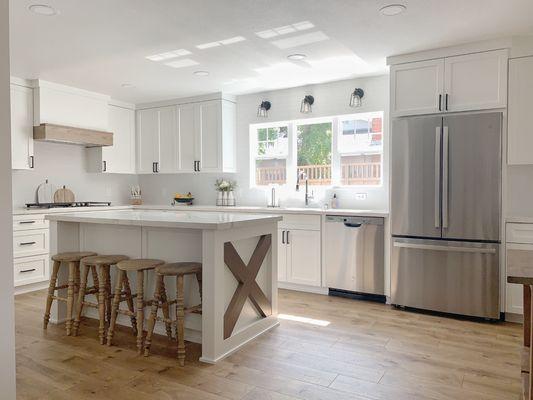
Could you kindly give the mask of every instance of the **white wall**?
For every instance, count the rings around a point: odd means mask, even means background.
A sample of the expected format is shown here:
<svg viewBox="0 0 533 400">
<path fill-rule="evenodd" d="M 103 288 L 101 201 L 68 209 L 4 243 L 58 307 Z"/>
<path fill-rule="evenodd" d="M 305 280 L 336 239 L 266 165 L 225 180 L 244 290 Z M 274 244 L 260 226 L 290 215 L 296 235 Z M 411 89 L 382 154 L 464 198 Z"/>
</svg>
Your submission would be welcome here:
<svg viewBox="0 0 533 400">
<path fill-rule="evenodd" d="M 388 154 L 389 139 L 388 134 L 389 82 L 387 76 L 374 77 L 355 79 L 247 95 L 237 97 L 237 173 L 224 175 L 238 182 L 236 194 L 239 205 L 266 205 L 269 193 L 263 189 L 250 188 L 249 143 L 249 124 L 260 123 L 348 114 L 356 112 L 385 111 L 384 132 L 384 154 Z M 197 204 L 215 204 L 216 196 L 214 189 L 214 182 L 222 174 L 181 175 L 174 174 L 170 175 L 144 175 L 139 176 L 145 204 L 169 204 L 175 192 L 191 192 L 195 195 Z M 384 174 L 383 184 L 379 187 L 363 187 L 348 189 L 333 188 L 317 195 L 315 201 L 322 206 L 331 196 L 333 191 L 338 195 L 341 208 L 376 209 L 388 209 L 388 157 L 385 157 L 383 168 Z M 304 204 L 304 195 L 301 190 L 298 194 L 290 187 L 282 200 L 283 205 L 299 206 Z M 355 87 L 361 87 L 365 92 L 362 108 L 354 109 L 349 107 L 350 94 Z M 315 97 L 312 114 L 300 114 L 300 102 L 307 93 Z M 269 100 L 273 104 L 268 118 L 256 118 L 257 108 L 262 100 Z M 367 200 L 355 200 L 355 193 L 367 193 Z"/>
<path fill-rule="evenodd" d="M 22 207 L 26 203 L 35 202 L 36 188 L 47 179 L 53 184 L 59 187 L 65 185 L 73 191 L 78 201 L 110 201 L 116 204 L 127 204 L 129 200 L 129 185 L 137 183 L 137 175 L 104 174 L 88 173 L 86 168 L 87 156 L 85 148 L 81 146 L 37 141 L 34 144 L 35 166 L 34 170 L 13 170 L 13 207 Z"/>
<path fill-rule="evenodd" d="M 12 218 L 11 195 L 11 159 L 10 128 L 10 86 L 9 43 L 9 0 L 0 0 L 0 133 L 0 183 L 3 187 L 0 191 L 0 258 L 3 266 L 0 270 L 0 351 L 0 382 L 1 398 L 7 400 L 16 398 L 15 365 L 15 343 L 13 277 L 13 268 L 8 267 L 12 264 Z"/>
</svg>

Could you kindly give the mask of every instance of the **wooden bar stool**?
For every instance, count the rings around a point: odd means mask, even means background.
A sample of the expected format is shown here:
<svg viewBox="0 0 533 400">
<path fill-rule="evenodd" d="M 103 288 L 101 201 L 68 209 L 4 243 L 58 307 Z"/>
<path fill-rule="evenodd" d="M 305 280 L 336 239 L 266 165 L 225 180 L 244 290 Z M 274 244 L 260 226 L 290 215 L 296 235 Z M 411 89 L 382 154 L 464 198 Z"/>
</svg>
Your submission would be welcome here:
<svg viewBox="0 0 533 400">
<path fill-rule="evenodd" d="M 152 301 L 144 301 L 144 275 L 145 271 L 152 270 L 158 266 L 163 265 L 164 261 L 153 259 L 132 259 L 123 261 L 117 262 L 118 275 L 116 281 L 115 291 L 112 306 L 110 323 L 108 331 L 107 345 L 111 347 L 117 317 L 119 313 L 130 316 L 133 324 L 136 319 L 136 328 L 134 328 L 134 333 L 136 330 L 137 340 L 137 348 L 140 355 L 142 352 L 143 346 L 144 324 L 144 307 Z M 136 294 L 131 295 L 126 287 L 127 277 L 127 272 L 136 272 Z M 120 303 L 124 301 L 130 301 L 136 296 L 136 312 L 129 310 L 119 310 Z"/>
<path fill-rule="evenodd" d="M 80 263 L 81 275 L 80 289 L 77 301 L 77 311 L 73 326 L 73 335 L 77 336 L 84 306 L 98 308 L 99 312 L 99 337 L 101 345 L 105 343 L 105 323 L 110 321 L 111 309 L 111 299 L 112 295 L 111 288 L 111 277 L 110 273 L 111 267 L 122 261 L 130 258 L 123 255 L 97 255 L 83 258 Z M 128 305 L 129 309 L 133 312 L 133 301 L 131 297 L 131 291 L 129 287 L 129 282 L 125 282 L 126 291 L 130 294 Z M 97 297 L 97 304 L 86 301 L 85 296 L 91 293 Z M 93 287 L 87 288 L 87 280 L 90 270 L 93 278 Z"/>
<path fill-rule="evenodd" d="M 162 265 L 156 268 L 156 287 L 150 315 L 148 323 L 145 352 L 145 356 L 149 355 L 152 337 L 156 320 L 164 321 L 167 326 L 167 334 L 168 336 L 169 325 L 176 325 L 176 335 L 178 358 L 179 365 L 184 367 L 185 357 L 184 326 L 185 314 L 196 313 L 202 314 L 202 304 L 186 308 L 184 304 L 184 277 L 187 275 L 195 275 L 199 285 L 200 298 L 202 298 L 202 264 L 197 262 L 179 262 Z M 176 277 L 176 299 L 168 302 L 165 287 L 164 280 L 165 276 L 171 276 Z M 168 315 L 169 306 L 176 303 L 176 320 L 171 320 Z M 157 317 L 157 311 L 160 306 L 163 311 L 163 318 Z"/>
<path fill-rule="evenodd" d="M 47 296 L 43 328 L 46 329 L 50 318 L 50 312 L 53 301 L 54 300 L 67 302 L 66 329 L 67 335 L 71 334 L 73 319 L 72 321 L 74 302 L 74 296 L 78 294 L 80 282 L 80 260 L 86 257 L 97 255 L 93 252 L 66 252 L 56 254 L 51 257 L 54 262 Z M 68 263 L 68 283 L 56 286 L 61 265 Z M 67 288 L 67 298 L 56 296 L 55 291 Z"/>
</svg>

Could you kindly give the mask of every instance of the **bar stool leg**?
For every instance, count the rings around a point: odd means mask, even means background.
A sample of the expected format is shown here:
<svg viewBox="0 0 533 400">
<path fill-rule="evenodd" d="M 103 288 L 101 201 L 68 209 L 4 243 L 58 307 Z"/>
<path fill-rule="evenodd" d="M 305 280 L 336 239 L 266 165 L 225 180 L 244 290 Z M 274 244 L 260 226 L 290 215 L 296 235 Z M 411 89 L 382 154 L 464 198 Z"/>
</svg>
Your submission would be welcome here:
<svg viewBox="0 0 533 400">
<path fill-rule="evenodd" d="M 166 333 L 169 340 L 172 340 L 172 324 L 170 321 L 170 313 L 167 295 L 164 281 L 164 277 L 165 276 L 161 275 L 161 285 L 159 293 L 160 293 L 160 300 L 162 304 L 162 310 L 165 321 Z"/>
<path fill-rule="evenodd" d="M 49 285 L 46 304 L 44 318 L 43 329 L 47 329 L 47 326 L 49 322 L 50 317 L 50 313 L 54 294 L 57 281 L 58 274 L 61 262 L 57 261 L 54 261 L 53 268 Z"/>
<path fill-rule="evenodd" d="M 106 293 L 105 302 L 106 316 L 106 320 L 109 324 L 111 313 L 111 304 L 112 296 L 111 281 L 110 270 L 111 266 L 109 265 L 105 265 L 105 287 Z"/>
<path fill-rule="evenodd" d="M 144 350 L 144 356 L 148 356 L 149 354 L 153 332 L 156 323 L 158 307 L 161 300 L 162 289 L 162 285 L 164 281 L 164 277 L 161 275 L 156 275 L 156 284 L 153 303 L 152 302 L 150 315 L 148 321 L 146 339 Z"/>
<path fill-rule="evenodd" d="M 202 301 L 202 273 L 200 272 L 198 273 L 196 273 L 196 278 L 198 283 L 200 296 L 200 300 Z"/>
<path fill-rule="evenodd" d="M 84 264 L 80 264 L 80 269 L 84 269 L 81 272 L 80 288 L 79 290 L 77 302 L 77 310 L 76 315 L 73 326 L 73 336 L 78 336 L 79 329 L 83 308 L 83 303 L 85 299 L 85 295 L 87 286 L 87 280 L 89 272 L 90 266 Z"/>
<path fill-rule="evenodd" d="M 177 350 L 178 354 L 178 361 L 180 366 L 184 366 L 185 356 L 184 331 L 184 279 L 183 275 L 178 275 L 176 282 L 177 287 L 176 302 L 176 313 L 177 321 L 176 332 L 176 336 L 178 348 Z"/>
<path fill-rule="evenodd" d="M 67 336 L 70 336 L 71 334 L 73 319 L 72 320 L 73 315 L 74 297 L 75 288 L 76 282 L 76 272 L 77 266 L 75 262 L 69 262 L 68 288 L 67 291 L 67 311 L 66 330 Z"/>
<path fill-rule="evenodd" d="M 137 271 L 137 299 L 136 297 L 137 303 L 137 343 L 138 355 L 142 354 L 143 346 L 144 322 L 144 271 Z"/>
<path fill-rule="evenodd" d="M 112 345 L 112 340 L 114 332 L 120 301 L 122 289 L 125 273 L 126 271 L 118 270 L 114 296 L 112 306 L 110 324 L 108 330 L 107 341 L 107 345 L 110 346 Z"/>
<path fill-rule="evenodd" d="M 105 344 L 105 325 L 106 309 L 105 311 L 106 303 L 106 296 L 107 288 L 105 275 L 106 273 L 106 268 L 104 265 L 100 265 L 99 270 L 100 274 L 100 278 L 102 282 L 99 286 L 98 291 L 98 299 L 99 321 L 99 336 L 100 344 Z"/>
<path fill-rule="evenodd" d="M 124 284 L 124 288 L 125 296 L 128 308 L 131 314 L 130 317 L 133 332 L 133 336 L 137 336 L 137 324 L 136 319 L 133 299 L 130 285 L 129 280 L 126 273 L 125 272 L 123 278 Z"/>
</svg>

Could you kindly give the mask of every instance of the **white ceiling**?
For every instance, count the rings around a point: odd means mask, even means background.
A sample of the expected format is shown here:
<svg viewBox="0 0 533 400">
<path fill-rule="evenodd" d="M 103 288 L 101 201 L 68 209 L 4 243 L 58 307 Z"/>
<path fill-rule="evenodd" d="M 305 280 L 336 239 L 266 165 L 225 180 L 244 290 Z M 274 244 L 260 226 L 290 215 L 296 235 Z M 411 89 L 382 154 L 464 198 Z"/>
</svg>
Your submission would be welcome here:
<svg viewBox="0 0 533 400">
<path fill-rule="evenodd" d="M 38 78 L 108 94 L 117 99 L 136 103 L 222 91 L 235 94 L 261 91 L 382 73 L 386 71 L 385 56 L 493 38 L 533 33 L 533 1 L 528 0 L 219 0 L 10 0 L 11 59 L 12 75 L 23 78 Z M 307 21 L 315 27 L 265 39 L 254 33 Z M 55 17 L 40 16 L 28 11 L 28 6 L 35 3 L 49 4 L 61 12 Z M 383 17 L 378 10 L 382 5 L 400 3 L 407 5 L 407 11 L 395 17 Z M 150 61 L 144 57 L 184 48 L 192 53 L 161 62 Z M 196 45 L 238 37 L 247 39 L 236 43 L 199 50 Z M 181 68 L 168 67 L 164 63 L 189 58 L 198 64 Z M 303 52 L 308 58 L 303 61 L 288 61 L 286 55 Z M 193 76 L 195 70 L 210 71 L 209 77 Z M 309 44 L 297 45 L 306 39 L 319 41 Z M 124 83 L 133 84 L 134 88 L 122 88 Z"/>
</svg>

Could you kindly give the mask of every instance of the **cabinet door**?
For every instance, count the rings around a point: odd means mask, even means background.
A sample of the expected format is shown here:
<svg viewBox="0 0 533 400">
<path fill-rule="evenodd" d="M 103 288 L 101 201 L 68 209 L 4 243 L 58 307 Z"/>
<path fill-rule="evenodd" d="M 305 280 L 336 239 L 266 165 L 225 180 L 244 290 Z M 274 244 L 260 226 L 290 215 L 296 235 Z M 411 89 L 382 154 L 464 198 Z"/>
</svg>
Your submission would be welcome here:
<svg viewBox="0 0 533 400">
<path fill-rule="evenodd" d="M 287 282 L 287 246 L 285 240 L 286 231 L 279 229 L 278 232 L 278 281 L 283 282 Z"/>
<path fill-rule="evenodd" d="M 392 66 L 390 71 L 391 83 L 391 110 L 392 116 L 398 116 L 437 113 L 442 107 L 443 84 L 444 78 L 444 59 L 437 59 L 426 61 L 409 63 Z"/>
<path fill-rule="evenodd" d="M 12 157 L 12 169 L 29 169 L 33 168 L 33 89 L 11 84 L 11 135 Z"/>
<path fill-rule="evenodd" d="M 185 104 L 178 107 L 178 136 L 179 172 L 193 172 L 195 169 L 195 163 L 196 159 L 195 148 L 196 126 L 195 119 L 195 104 Z"/>
<path fill-rule="evenodd" d="M 501 108 L 506 107 L 507 83 L 507 50 L 502 50 L 472 54 L 445 58 L 445 92 L 448 97 L 444 107 L 446 111 L 459 111 Z"/>
<path fill-rule="evenodd" d="M 292 230 L 286 234 L 286 240 L 288 244 L 288 266 L 287 270 L 288 278 L 287 280 L 292 283 L 314 286 L 321 286 L 321 254 L 320 231 Z"/>
<path fill-rule="evenodd" d="M 103 172 L 120 173 L 135 173 L 135 114 L 134 110 L 111 105 L 109 107 L 109 116 L 110 130 L 113 134 L 113 146 L 102 147 L 102 164 Z"/>
<path fill-rule="evenodd" d="M 177 119 L 176 115 L 177 109 L 174 105 L 169 107 L 164 107 L 159 109 L 159 160 L 155 160 L 159 163 L 157 172 L 168 173 L 177 172 L 178 166 L 177 136 Z"/>
<path fill-rule="evenodd" d="M 199 125 L 196 130 L 196 158 L 200 163 L 200 171 L 205 172 L 218 172 L 222 169 L 220 156 L 221 152 L 221 102 L 217 100 L 198 103 L 198 117 Z"/>
<path fill-rule="evenodd" d="M 137 118 L 137 171 L 140 173 L 154 173 L 154 167 L 153 163 L 159 161 L 159 113 L 158 109 L 147 109 L 138 111 Z"/>
<path fill-rule="evenodd" d="M 533 57 L 521 58 L 509 60 L 509 89 L 508 112 L 508 164 L 512 165 L 525 164 L 533 164 L 533 128 L 530 119 L 533 108 L 533 100 L 531 96 L 533 92 Z"/>
</svg>

